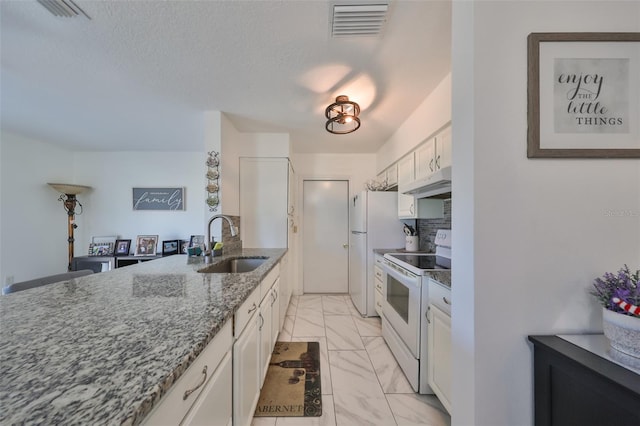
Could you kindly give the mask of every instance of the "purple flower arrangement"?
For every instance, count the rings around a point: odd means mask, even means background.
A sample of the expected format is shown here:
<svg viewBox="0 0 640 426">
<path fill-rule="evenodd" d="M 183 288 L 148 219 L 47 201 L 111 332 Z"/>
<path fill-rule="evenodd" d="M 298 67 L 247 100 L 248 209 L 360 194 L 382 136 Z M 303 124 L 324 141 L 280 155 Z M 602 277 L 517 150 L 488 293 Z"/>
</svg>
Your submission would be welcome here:
<svg viewBox="0 0 640 426">
<path fill-rule="evenodd" d="M 594 289 L 590 293 L 596 297 L 602 306 L 611 311 L 627 315 L 631 315 L 611 300 L 615 297 L 635 306 L 640 306 L 640 290 L 638 286 L 640 275 L 640 269 L 632 273 L 626 264 L 616 274 L 608 272 L 601 277 L 594 280 L 593 285 Z"/>
</svg>

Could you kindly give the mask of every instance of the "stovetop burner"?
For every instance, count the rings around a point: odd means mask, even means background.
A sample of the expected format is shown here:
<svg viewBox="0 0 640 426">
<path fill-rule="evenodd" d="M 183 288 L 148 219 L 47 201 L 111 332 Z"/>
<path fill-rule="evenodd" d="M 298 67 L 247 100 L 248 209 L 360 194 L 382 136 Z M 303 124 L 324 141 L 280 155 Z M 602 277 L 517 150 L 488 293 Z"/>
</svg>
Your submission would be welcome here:
<svg viewBox="0 0 640 426">
<path fill-rule="evenodd" d="M 430 253 L 417 253 L 413 254 L 401 253 L 386 253 L 384 257 L 399 265 L 409 269 L 415 272 L 421 272 L 427 270 L 449 270 L 451 267 L 451 259 Z"/>
</svg>

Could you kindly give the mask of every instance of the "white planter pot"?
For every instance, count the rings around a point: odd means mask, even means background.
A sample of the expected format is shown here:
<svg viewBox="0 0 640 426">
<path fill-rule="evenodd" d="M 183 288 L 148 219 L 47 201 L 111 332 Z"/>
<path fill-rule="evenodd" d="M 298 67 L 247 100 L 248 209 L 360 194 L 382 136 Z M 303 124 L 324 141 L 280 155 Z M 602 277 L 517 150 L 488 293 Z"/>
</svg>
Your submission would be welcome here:
<svg viewBox="0 0 640 426">
<path fill-rule="evenodd" d="M 603 308 L 603 327 L 605 336 L 610 340 L 611 347 L 625 354 L 638 358 L 640 358 L 640 317 L 630 316 L 614 312 Z"/>
</svg>

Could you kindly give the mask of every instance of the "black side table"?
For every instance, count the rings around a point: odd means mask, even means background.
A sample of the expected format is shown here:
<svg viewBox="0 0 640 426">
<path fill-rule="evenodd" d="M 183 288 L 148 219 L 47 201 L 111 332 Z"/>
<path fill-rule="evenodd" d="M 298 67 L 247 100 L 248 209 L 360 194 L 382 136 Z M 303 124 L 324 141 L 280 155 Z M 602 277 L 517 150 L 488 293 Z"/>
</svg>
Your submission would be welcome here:
<svg viewBox="0 0 640 426">
<path fill-rule="evenodd" d="M 629 366 L 620 363 L 616 358 L 616 352 L 611 353 L 607 339 L 601 334 L 595 335 L 529 336 L 529 341 L 533 342 L 534 356 L 534 420 L 536 425 L 577 425 L 584 426 L 623 425 L 640 426 L 640 370 L 633 365 Z"/>
</svg>

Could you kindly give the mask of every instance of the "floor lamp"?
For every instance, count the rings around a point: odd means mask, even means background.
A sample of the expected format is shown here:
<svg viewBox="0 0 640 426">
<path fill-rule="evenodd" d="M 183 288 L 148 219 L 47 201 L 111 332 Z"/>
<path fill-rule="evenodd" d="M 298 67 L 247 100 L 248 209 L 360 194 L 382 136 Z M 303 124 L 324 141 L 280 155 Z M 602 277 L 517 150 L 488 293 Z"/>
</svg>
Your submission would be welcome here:
<svg viewBox="0 0 640 426">
<path fill-rule="evenodd" d="M 80 205 L 80 210 L 77 214 L 82 214 L 82 206 L 75 196 L 87 190 L 91 189 L 91 187 L 79 185 L 54 183 L 49 183 L 47 184 L 62 194 L 58 200 L 63 202 L 64 208 L 68 216 L 68 271 L 72 271 L 72 262 L 74 255 L 74 229 L 78 227 L 75 223 L 76 205 Z"/>
</svg>

